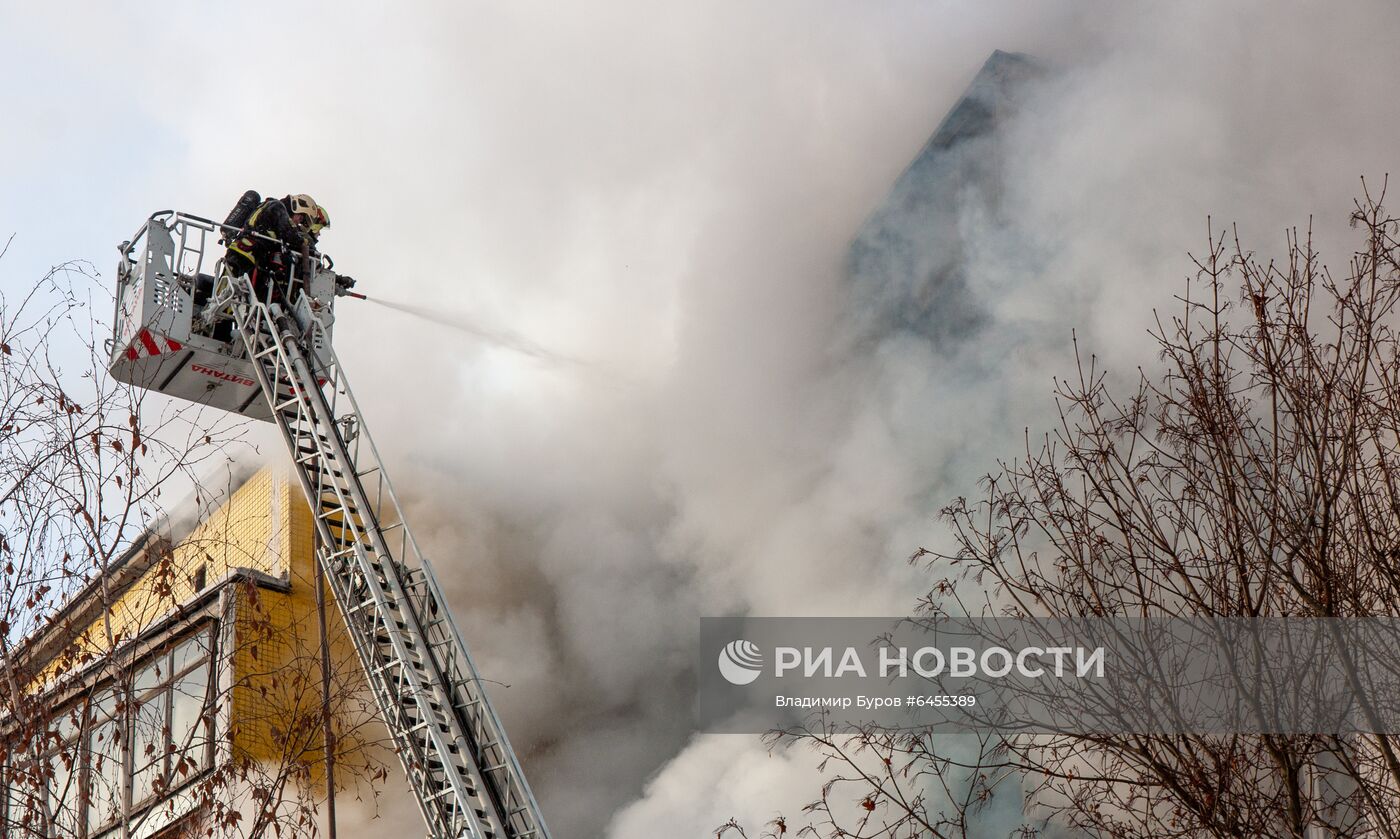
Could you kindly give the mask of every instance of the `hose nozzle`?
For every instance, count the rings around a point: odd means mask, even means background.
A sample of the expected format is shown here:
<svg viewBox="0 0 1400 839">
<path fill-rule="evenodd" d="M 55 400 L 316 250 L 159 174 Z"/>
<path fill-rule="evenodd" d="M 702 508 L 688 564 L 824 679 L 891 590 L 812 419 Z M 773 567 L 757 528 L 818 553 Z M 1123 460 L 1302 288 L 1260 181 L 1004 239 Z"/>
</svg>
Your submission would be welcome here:
<svg viewBox="0 0 1400 839">
<path fill-rule="evenodd" d="M 349 291 L 355 284 L 355 280 L 349 276 L 343 275 L 336 275 L 335 280 L 335 292 L 337 296 L 348 296 L 360 299 L 368 299 L 366 295 Z"/>
</svg>

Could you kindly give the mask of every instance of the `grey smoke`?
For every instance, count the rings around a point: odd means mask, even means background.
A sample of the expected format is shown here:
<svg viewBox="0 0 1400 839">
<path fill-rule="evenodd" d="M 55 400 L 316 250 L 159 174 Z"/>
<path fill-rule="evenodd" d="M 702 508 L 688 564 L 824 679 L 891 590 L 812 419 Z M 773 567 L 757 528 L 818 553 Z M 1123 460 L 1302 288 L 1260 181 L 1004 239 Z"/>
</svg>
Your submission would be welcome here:
<svg viewBox="0 0 1400 839">
<path fill-rule="evenodd" d="M 773 787 L 815 794 L 816 774 L 805 754 L 768 755 L 752 739 L 702 738 L 689 746 L 690 647 L 698 615 L 726 611 L 833 613 L 849 610 L 894 613 L 911 607 L 919 578 L 897 562 L 912 549 L 894 534 L 930 515 L 928 485 L 950 468 L 948 442 L 926 428 L 926 396 L 913 389 L 952 375 L 947 363 L 987 319 L 967 282 L 960 221 L 979 208 L 988 224 L 998 214 L 1001 129 L 1042 71 L 1026 57 L 996 53 L 886 197 L 865 208 L 850 206 L 839 215 L 848 227 L 783 233 L 761 223 L 769 207 L 723 227 L 715 251 L 725 254 L 723 296 L 692 302 L 715 311 L 688 324 L 694 357 L 680 357 L 672 377 L 612 408 L 626 421 L 641 413 L 660 426 L 624 434 L 598 427 L 598 440 L 629 456 L 604 471 L 631 479 L 600 497 L 596 476 L 579 477 L 589 491 L 562 494 L 541 511 L 556 476 L 549 469 L 527 468 L 529 515 L 514 514 L 500 496 L 480 499 L 494 508 L 468 527 L 431 537 L 437 545 L 463 544 L 468 530 L 482 534 L 466 566 L 487 579 L 463 580 L 452 592 L 468 612 L 477 649 L 527 651 L 526 679 L 499 693 L 507 708 L 532 707 L 540 718 L 519 727 L 558 732 L 536 746 L 546 773 L 538 780 L 553 818 L 588 833 L 602 826 L 584 813 L 633 795 L 627 788 L 682 749 L 668 773 L 685 779 L 701 764 L 693 788 L 655 793 L 612 823 L 616 836 L 656 835 L 663 825 L 649 822 L 648 809 L 701 833 L 720 824 L 724 795 L 761 801 Z M 461 498 L 458 479 L 423 457 L 415 491 Z M 761 766 L 776 777 L 768 788 L 725 789 Z M 441 507 L 424 497 L 419 520 L 442 520 Z M 777 253 L 782 274 L 746 255 Z M 788 797 L 781 803 L 795 813 L 806 800 Z M 754 308 L 754 297 L 771 294 L 771 304 Z M 568 697 L 562 707 L 539 697 Z"/>
<path fill-rule="evenodd" d="M 1152 361 L 1142 336 L 1151 305 L 1169 303 L 1211 211 L 1266 233 L 1313 210 L 1341 212 L 1362 160 L 1338 153 L 1295 182 L 1269 182 L 1272 171 L 1304 171 L 1298 148 L 1263 129 L 1259 68 L 1240 90 L 1221 83 L 1250 65 L 1234 44 L 1259 20 L 1249 9 L 1210 22 L 1214 56 L 1197 54 L 1205 12 L 1186 6 L 1151 19 L 1107 16 L 1086 29 L 1064 20 L 1035 35 L 1002 29 L 948 67 L 923 66 L 890 83 L 898 59 L 866 55 L 835 73 L 811 58 L 844 48 L 827 32 L 793 54 L 758 60 L 789 34 L 773 20 L 754 22 L 771 39 L 738 40 L 745 74 L 769 67 L 758 90 L 736 70 L 709 68 L 674 110 L 658 89 L 644 110 L 610 92 L 637 83 L 606 70 L 589 108 L 567 109 L 571 139 L 556 147 L 522 126 L 510 135 L 550 153 L 486 192 L 497 199 L 482 231 L 444 257 L 510 266 L 511 287 L 471 286 L 494 320 L 640 371 L 649 388 L 609 395 L 566 377 L 536 375 L 511 363 L 417 333 L 414 351 L 375 348 L 379 363 L 354 359 L 357 382 L 377 373 L 385 402 L 426 406 L 391 420 L 417 505 L 411 513 L 439 559 L 481 665 L 512 686 L 495 694 L 556 830 L 565 835 L 702 835 L 732 814 L 753 823 L 800 809 L 818 790 L 810 754 L 769 754 L 752 739 L 691 736 L 686 712 L 695 617 L 704 614 L 898 613 L 907 609 L 928 578 L 901 564 L 914 547 L 942 540 L 932 514 L 949 497 L 970 491 L 995 456 L 1015 453 L 1021 426 L 1047 424 L 1050 376 L 1068 371 L 1068 331 L 1074 326 L 1122 372 Z M 996 46 L 1028 52 L 1052 71 L 1038 81 L 1013 71 L 1021 107 L 994 136 L 970 135 L 929 171 L 915 171 L 913 205 L 900 208 L 900 175 Z M 908 264 L 862 259 L 859 235 L 875 226 L 906 242 Z M 1363 99 L 1329 100 L 1295 70 L 1293 95 L 1342 121 Z M 676 43 L 727 43 L 705 15 Z M 424 304 L 466 289 L 422 283 Z M 636 60 L 668 62 L 646 45 Z"/>
</svg>

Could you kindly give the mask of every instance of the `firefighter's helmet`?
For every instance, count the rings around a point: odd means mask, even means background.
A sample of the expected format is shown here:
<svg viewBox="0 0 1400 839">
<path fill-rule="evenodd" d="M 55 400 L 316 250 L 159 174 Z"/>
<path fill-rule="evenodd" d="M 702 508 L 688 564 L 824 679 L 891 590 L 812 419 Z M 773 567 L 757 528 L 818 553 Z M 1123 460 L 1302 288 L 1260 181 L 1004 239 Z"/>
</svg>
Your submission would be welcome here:
<svg viewBox="0 0 1400 839">
<path fill-rule="evenodd" d="M 330 224 L 329 217 L 325 209 L 310 196 L 305 194 L 289 195 L 289 209 L 292 214 L 300 214 L 306 217 L 306 224 L 312 234 L 317 234 Z"/>
</svg>

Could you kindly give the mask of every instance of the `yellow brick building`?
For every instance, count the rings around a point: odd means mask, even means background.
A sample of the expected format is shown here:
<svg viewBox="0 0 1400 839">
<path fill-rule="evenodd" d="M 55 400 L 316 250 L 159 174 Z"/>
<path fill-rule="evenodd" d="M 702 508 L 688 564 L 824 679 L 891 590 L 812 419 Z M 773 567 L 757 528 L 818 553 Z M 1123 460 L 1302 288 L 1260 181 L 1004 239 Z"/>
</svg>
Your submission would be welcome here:
<svg viewBox="0 0 1400 839">
<path fill-rule="evenodd" d="M 297 802 L 324 789 L 324 692 L 312 515 L 298 485 L 281 471 L 263 470 L 242 484 L 224 504 L 176 541 L 149 536 L 85 588 L 11 657 L 35 702 L 0 723 L 4 728 L 4 800 L 0 802 L 0 835 L 7 837 L 173 837 L 222 820 L 247 828 L 246 819 L 295 819 Z M 337 760 L 347 778 L 379 767 L 367 746 L 381 736 L 362 692 L 363 677 L 327 589 L 329 698 Z"/>
</svg>

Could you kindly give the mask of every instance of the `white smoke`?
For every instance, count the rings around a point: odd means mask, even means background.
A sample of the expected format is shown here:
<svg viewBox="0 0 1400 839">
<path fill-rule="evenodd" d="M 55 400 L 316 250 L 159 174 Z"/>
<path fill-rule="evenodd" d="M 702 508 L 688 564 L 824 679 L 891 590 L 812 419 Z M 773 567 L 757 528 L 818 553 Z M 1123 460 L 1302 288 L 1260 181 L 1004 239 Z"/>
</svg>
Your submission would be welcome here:
<svg viewBox="0 0 1400 839">
<path fill-rule="evenodd" d="M 918 546 L 944 544 L 933 514 L 1050 417 L 1050 376 L 1068 372 L 1070 328 L 1123 375 L 1153 359 L 1143 333 L 1153 305 L 1170 305 L 1211 214 L 1267 248 L 1314 212 L 1328 235 L 1341 226 L 1359 175 L 1381 176 L 1396 160 L 1395 8 L 1378 3 L 1330 7 L 1190 3 L 1165 6 L 824 2 L 653 4 L 624 0 L 569 7 L 537 2 L 370 7 L 260 3 L 196 10 L 89 10 L 86 27 L 36 7 L 8 30 L 64 87 L 5 92 L 38 129 L 0 142 L 40 168 L 82 167 L 82 185 L 57 188 L 83 255 L 99 259 L 148 212 L 172 205 L 220 215 L 244 189 L 311 193 L 331 209 L 324 246 L 365 292 L 467 318 L 618 374 L 611 383 L 380 309 L 341 304 L 338 346 L 483 670 L 511 686 L 492 691 L 557 835 L 703 835 L 732 816 L 756 822 L 797 810 L 820 785 L 805 756 L 767 753 L 756 739 L 691 736 L 689 664 L 701 614 L 903 614 L 929 583 L 902 561 Z M 937 344 L 910 332 L 851 333 L 861 299 L 843 277 L 847 244 L 994 48 L 1030 53 L 1055 69 L 1005 134 L 996 211 L 975 196 L 944 209 L 963 253 L 968 296 L 947 318 L 980 318 L 960 339 Z M 393 819 L 413 831 L 417 815 L 395 795 L 371 835 Z"/>
</svg>

